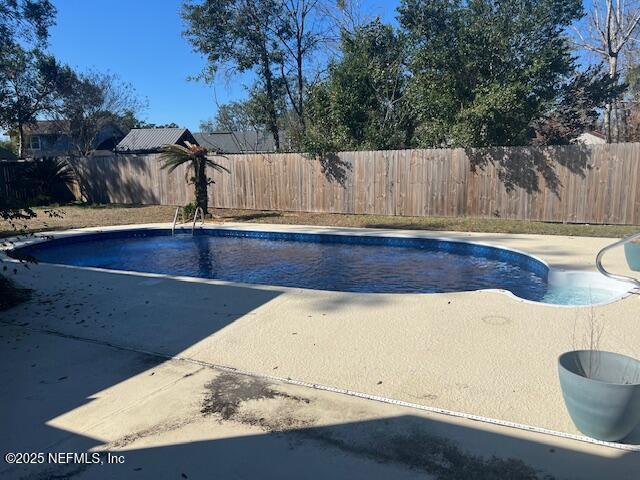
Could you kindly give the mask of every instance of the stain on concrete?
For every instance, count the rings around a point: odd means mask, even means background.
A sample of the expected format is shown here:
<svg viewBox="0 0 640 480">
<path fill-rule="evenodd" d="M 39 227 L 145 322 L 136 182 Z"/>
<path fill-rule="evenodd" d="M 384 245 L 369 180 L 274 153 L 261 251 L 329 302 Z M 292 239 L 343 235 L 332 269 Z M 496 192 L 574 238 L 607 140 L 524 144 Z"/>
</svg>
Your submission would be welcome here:
<svg viewBox="0 0 640 480">
<path fill-rule="evenodd" d="M 292 415 L 295 408 L 290 404 L 310 403 L 310 399 L 292 395 L 273 388 L 273 384 L 264 379 L 237 375 L 230 373 L 221 373 L 206 385 L 205 396 L 201 410 L 204 415 L 218 415 L 223 420 L 231 420 L 259 427 L 269 431 L 282 431 L 309 425 L 312 421 Z M 254 411 L 248 408 L 243 411 L 242 407 L 246 402 L 272 399 L 287 400 L 284 404 L 279 401 L 276 411 L 264 412 Z"/>
<path fill-rule="evenodd" d="M 121 437 L 114 441 L 107 444 L 104 448 L 105 451 L 110 451 L 124 448 L 137 441 L 144 438 L 151 437 L 173 431 L 195 422 L 197 418 L 180 418 L 169 421 L 166 421 Z"/>
<path fill-rule="evenodd" d="M 378 462 L 399 464 L 428 474 L 439 480 L 460 480 L 464 479 L 485 480 L 553 480 L 553 477 L 539 472 L 517 459 L 483 458 L 464 451 L 447 439 L 431 435 L 417 428 L 401 433 L 367 428 L 365 422 L 361 432 L 354 432 L 349 424 L 332 427 L 303 429 L 295 432 L 305 437 L 316 440 L 347 453 L 365 457 Z"/>
<path fill-rule="evenodd" d="M 388 421 L 347 423 L 329 426 L 317 426 L 315 421 L 306 416 L 303 404 L 309 404 L 308 399 L 286 393 L 275 388 L 275 383 L 259 378 L 242 376 L 231 373 L 222 373 L 206 385 L 205 398 L 200 411 L 206 416 L 215 415 L 226 421 L 233 421 L 259 427 L 271 433 L 287 434 L 293 448 L 305 441 L 315 441 L 329 448 L 335 448 L 347 454 L 360 456 L 382 463 L 393 463 L 426 473 L 440 480 L 459 480 L 463 479 L 486 480 L 550 480 L 554 477 L 545 476 L 518 459 L 483 458 L 464 451 L 447 439 L 431 435 L 416 416 L 409 420 L 395 418 Z M 248 403 L 256 400 L 279 400 L 267 403 Z"/>
</svg>

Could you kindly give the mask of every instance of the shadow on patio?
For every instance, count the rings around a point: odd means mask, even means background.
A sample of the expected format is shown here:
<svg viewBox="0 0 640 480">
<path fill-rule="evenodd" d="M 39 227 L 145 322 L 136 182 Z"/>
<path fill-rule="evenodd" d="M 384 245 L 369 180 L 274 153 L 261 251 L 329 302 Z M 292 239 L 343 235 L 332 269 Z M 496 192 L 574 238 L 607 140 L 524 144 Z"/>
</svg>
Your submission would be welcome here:
<svg viewBox="0 0 640 480">
<path fill-rule="evenodd" d="M 298 387 L 294 396 L 290 386 L 219 371 L 189 362 L 168 361 L 162 356 L 186 355 L 198 348 L 200 341 L 240 320 L 250 321 L 253 310 L 278 300 L 279 290 L 206 284 L 154 278 L 65 269 L 62 276 L 59 267 L 39 265 L 29 283 L 38 293 L 34 301 L 1 314 L 0 341 L 3 361 L 0 370 L 0 424 L 3 434 L 0 442 L 3 452 L 83 452 L 111 444 L 125 455 L 125 465 L 110 466 L 65 465 L 53 468 L 1 465 L 0 474 L 4 478 L 186 478 L 422 478 L 426 475 L 443 479 L 529 479 L 546 477 L 535 469 L 540 468 L 571 478 L 634 478 L 640 461 L 638 454 L 615 451 L 608 457 L 557 446 L 557 439 L 534 441 L 518 432 L 436 416 L 406 415 L 407 410 Z M 225 417 L 224 406 L 212 412 L 205 409 L 206 396 L 221 390 L 221 384 L 210 380 L 227 375 L 225 403 L 249 409 L 251 415 Z M 273 425 L 269 420 L 282 400 L 302 400 L 286 407 L 290 425 Z M 321 408 L 331 419 L 340 414 L 344 420 L 327 422 L 305 417 L 308 408 Z M 239 394 L 246 384 L 272 393 L 258 396 Z M 176 411 L 182 412 L 183 423 L 170 421 Z M 72 299 L 64 292 L 71 288 Z"/>
</svg>

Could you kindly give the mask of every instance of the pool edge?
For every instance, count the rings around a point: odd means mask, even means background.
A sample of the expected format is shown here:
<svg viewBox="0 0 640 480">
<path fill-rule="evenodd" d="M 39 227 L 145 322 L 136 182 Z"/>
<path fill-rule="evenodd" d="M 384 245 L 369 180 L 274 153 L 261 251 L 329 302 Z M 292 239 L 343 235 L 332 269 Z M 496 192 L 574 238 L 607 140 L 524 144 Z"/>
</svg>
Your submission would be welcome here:
<svg viewBox="0 0 640 480">
<path fill-rule="evenodd" d="M 462 244 L 469 244 L 517 254 L 530 258 L 547 268 L 547 282 L 552 282 L 559 278 L 594 276 L 621 292 L 607 301 L 589 304 L 558 304 L 535 301 L 520 297 L 508 290 L 491 288 L 474 290 L 470 292 L 491 292 L 503 294 L 516 301 L 551 307 L 574 308 L 589 308 L 611 304 L 624 299 L 640 290 L 627 285 L 615 280 L 607 279 L 597 272 L 589 272 L 557 269 L 538 256 L 522 250 L 486 242 L 435 235 L 430 231 L 418 230 L 412 231 L 362 228 L 358 227 L 337 227 L 293 225 L 272 225 L 256 224 L 217 223 L 197 226 L 195 230 L 233 230 L 270 233 L 293 233 L 322 235 L 357 236 L 384 238 L 407 238 L 424 239 Z M 0 247 L 0 259 L 16 261 L 6 253 L 55 239 L 102 233 L 138 230 L 171 230 L 172 223 L 153 223 L 80 228 L 31 234 L 30 238 L 21 240 L 19 236 L 3 240 L 10 245 Z M 112 273 L 119 273 L 171 279 L 225 285 L 254 286 L 301 291 L 309 290 L 316 291 L 327 291 L 323 290 L 262 284 L 252 284 L 196 277 L 125 270 L 119 270 L 96 267 L 87 267 L 41 262 L 51 265 Z M 443 292 L 423 293 L 392 293 L 407 295 L 437 295 Z M 385 292 L 358 292 L 363 295 L 392 294 Z M 179 229 L 191 230 L 187 225 Z"/>
</svg>

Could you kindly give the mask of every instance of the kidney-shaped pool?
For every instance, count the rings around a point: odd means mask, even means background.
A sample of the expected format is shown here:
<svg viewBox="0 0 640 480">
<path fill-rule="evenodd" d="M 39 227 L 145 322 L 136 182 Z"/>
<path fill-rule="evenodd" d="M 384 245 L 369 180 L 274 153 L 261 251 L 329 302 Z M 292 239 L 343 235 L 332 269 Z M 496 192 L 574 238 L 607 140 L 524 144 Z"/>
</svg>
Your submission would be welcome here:
<svg viewBox="0 0 640 480">
<path fill-rule="evenodd" d="M 17 250 L 19 254 L 32 256 L 39 262 L 205 278 L 244 283 L 350 292 L 397 293 L 434 293 L 497 289 L 507 290 L 524 299 L 559 304 L 576 304 L 597 303 L 609 298 L 613 292 L 585 291 L 551 288 L 548 284 L 549 267 L 542 261 L 520 252 L 481 244 L 441 239 L 237 230 L 233 229 L 205 228 L 192 233 L 172 235 L 169 229 L 130 229 L 66 236 L 26 246 Z"/>
</svg>

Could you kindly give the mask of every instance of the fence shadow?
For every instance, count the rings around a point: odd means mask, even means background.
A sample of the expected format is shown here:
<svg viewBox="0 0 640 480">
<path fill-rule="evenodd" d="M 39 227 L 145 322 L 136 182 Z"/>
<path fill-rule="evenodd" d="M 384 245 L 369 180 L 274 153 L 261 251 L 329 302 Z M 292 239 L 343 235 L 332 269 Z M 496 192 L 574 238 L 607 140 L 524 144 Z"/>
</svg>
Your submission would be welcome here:
<svg viewBox="0 0 640 480">
<path fill-rule="evenodd" d="M 590 151 L 586 145 L 577 144 L 567 147 L 558 146 L 533 148 L 529 147 L 521 147 L 467 148 L 463 149 L 470 161 L 471 171 L 475 173 L 492 165 L 497 169 L 499 179 L 503 182 L 507 191 L 512 191 L 519 187 L 530 193 L 540 192 L 542 188 L 547 188 L 559 198 L 560 191 L 563 186 L 556 169 L 558 165 L 565 167 L 573 174 L 584 178 L 589 167 L 588 163 Z M 540 179 L 544 180 L 544 185 L 540 185 Z"/>
<path fill-rule="evenodd" d="M 640 143 L 603 145 L 570 145 L 546 147 L 505 147 L 454 149 L 412 150 L 328 153 L 319 156 L 289 154 L 284 163 L 280 154 L 240 155 L 229 158 L 232 174 L 213 188 L 210 207 L 245 208 L 249 205 L 255 210 L 310 211 L 326 213 L 338 213 L 421 216 L 425 215 L 482 217 L 506 215 L 512 219 L 601 224 L 640 224 L 640 211 L 627 194 L 640 179 L 640 169 L 635 167 Z M 171 174 L 160 170 L 158 154 L 93 157 L 79 160 L 83 167 L 81 176 L 89 201 L 146 204 L 179 204 L 187 202 L 189 189 L 182 181 L 183 170 Z M 277 163 L 277 168 L 265 168 L 265 159 Z"/>
<path fill-rule="evenodd" d="M 151 177 L 150 165 L 145 158 L 137 155 L 115 155 L 111 157 L 92 157 L 70 160 L 75 167 L 80 185 L 80 192 L 86 201 L 100 203 L 160 204 L 158 193 L 148 182 L 143 182 L 142 179 Z M 114 162 L 119 162 L 119 167 L 114 167 Z"/>
<path fill-rule="evenodd" d="M 335 153 L 325 153 L 318 156 L 318 160 L 320 163 L 322 172 L 330 183 L 336 182 L 343 187 L 345 187 L 349 172 L 353 169 L 351 163 L 343 160 Z"/>
</svg>

